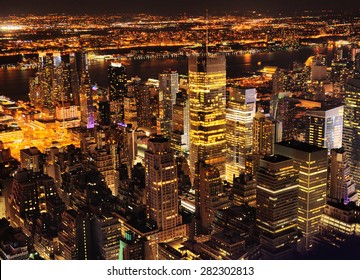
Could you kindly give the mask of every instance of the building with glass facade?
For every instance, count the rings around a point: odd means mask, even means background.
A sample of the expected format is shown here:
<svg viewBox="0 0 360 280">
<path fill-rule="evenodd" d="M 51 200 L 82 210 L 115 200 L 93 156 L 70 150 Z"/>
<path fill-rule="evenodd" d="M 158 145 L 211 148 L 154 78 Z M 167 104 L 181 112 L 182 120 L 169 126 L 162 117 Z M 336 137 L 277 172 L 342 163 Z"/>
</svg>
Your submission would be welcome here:
<svg viewBox="0 0 360 280">
<path fill-rule="evenodd" d="M 344 110 L 343 106 L 335 106 L 333 107 L 324 108 L 317 110 L 308 110 L 306 113 L 306 119 L 307 123 L 306 128 L 305 139 L 307 143 L 328 149 L 328 151 L 342 147 L 343 125 L 343 118 Z"/>
<path fill-rule="evenodd" d="M 310 250 L 313 246 L 313 241 L 314 237 L 318 232 L 318 225 L 326 203 L 327 180 L 328 164 L 327 149 L 301 142 L 293 140 L 289 141 L 284 141 L 275 144 L 275 154 L 279 154 L 294 159 L 294 167 L 298 174 L 299 178 L 299 189 L 298 198 L 299 202 L 298 209 L 298 226 L 301 230 L 304 237 L 304 244 L 303 249 Z"/>
<path fill-rule="evenodd" d="M 191 56 L 188 63 L 189 85 L 190 128 L 190 169 L 192 181 L 194 178 L 195 169 L 197 162 L 202 161 L 215 167 L 219 170 L 221 179 L 225 180 L 226 146 L 226 60 L 224 55 L 212 54 L 201 54 Z"/>
<path fill-rule="evenodd" d="M 241 171 L 245 170 L 245 165 L 246 155 L 251 152 L 253 141 L 252 132 L 253 134 L 253 118 L 255 114 L 256 106 L 256 89 L 246 89 L 234 87 L 229 88 L 229 99 L 226 111 L 226 140 L 227 146 L 226 169 L 226 180 L 231 183 L 233 183 L 233 176 L 239 176 Z"/>
<path fill-rule="evenodd" d="M 297 248 L 298 229 L 297 229 L 298 195 L 299 185 L 298 180 L 298 176 L 292 159 L 281 155 L 266 156 L 260 160 L 260 168 L 257 173 L 257 202 L 256 221 L 260 234 L 260 241 L 262 249 L 262 259 L 287 259 L 291 258 Z"/>
<path fill-rule="evenodd" d="M 345 86 L 345 96 L 344 117 L 343 140 L 343 145 L 345 149 L 349 156 L 350 165 L 353 176 L 358 189 L 359 189 L 360 185 L 360 79 L 349 79 Z"/>
</svg>

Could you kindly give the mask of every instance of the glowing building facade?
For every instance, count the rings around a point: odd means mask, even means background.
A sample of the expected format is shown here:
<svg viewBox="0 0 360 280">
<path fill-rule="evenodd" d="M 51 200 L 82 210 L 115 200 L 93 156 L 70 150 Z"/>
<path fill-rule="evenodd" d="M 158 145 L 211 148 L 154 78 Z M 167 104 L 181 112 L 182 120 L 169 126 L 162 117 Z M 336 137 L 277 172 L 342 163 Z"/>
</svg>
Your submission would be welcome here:
<svg viewBox="0 0 360 280">
<path fill-rule="evenodd" d="M 80 94 L 80 108 L 81 122 L 81 126 L 88 129 L 94 128 L 95 123 L 94 114 L 93 98 L 92 93 L 92 89 L 90 80 L 90 76 L 88 71 L 87 60 L 87 56 L 85 53 L 83 57 L 83 62 L 84 66 L 81 77 Z"/>
<path fill-rule="evenodd" d="M 145 153 L 146 191 L 147 219 L 156 223 L 158 229 L 163 230 L 167 230 L 175 227 L 181 224 L 182 220 L 180 215 L 178 213 L 178 193 L 177 170 L 173 152 L 170 143 L 167 139 L 160 136 L 150 139 L 148 143 L 148 149 Z"/>
<path fill-rule="evenodd" d="M 127 78 L 124 66 L 120 63 L 116 63 L 112 62 L 108 69 L 109 90 L 110 104 L 110 108 L 112 121 L 117 122 L 122 122 L 124 119 L 124 98 L 127 92 Z"/>
<path fill-rule="evenodd" d="M 203 162 L 199 162 L 196 167 L 195 188 L 195 207 L 196 215 L 200 222 L 200 229 L 196 229 L 195 232 L 197 234 L 208 234 L 212 231 L 211 227 L 213 222 L 215 218 L 216 211 L 227 208 L 229 205 L 229 199 L 225 194 L 223 188 L 222 179 L 221 181 L 219 170 L 213 166 L 207 164 Z"/>
<path fill-rule="evenodd" d="M 298 197 L 299 201 L 298 212 L 298 226 L 302 231 L 304 238 L 304 245 L 303 249 L 310 250 L 313 246 L 313 241 L 314 237 L 318 232 L 318 227 L 326 202 L 327 176 L 328 166 L 327 149 L 308 144 L 292 140 L 290 141 L 285 141 L 275 144 L 275 154 L 279 154 L 294 159 L 294 169 L 298 172 L 299 180 L 299 193 Z"/>
<path fill-rule="evenodd" d="M 192 181 L 194 179 L 195 169 L 197 162 L 202 161 L 215 167 L 219 170 L 221 178 L 225 180 L 226 146 L 226 64 L 225 56 L 213 54 L 200 54 L 189 57 L 189 96 L 190 118 L 190 169 Z"/>
<path fill-rule="evenodd" d="M 349 79 L 345 87 L 345 95 L 344 118 L 343 141 L 343 145 L 346 151 L 349 156 L 350 165 L 353 176 L 358 189 L 359 189 L 360 185 L 360 79 Z"/>
<path fill-rule="evenodd" d="M 173 107 L 173 130 L 171 140 L 173 149 L 174 149 L 176 154 L 184 154 L 189 155 L 189 102 L 187 94 L 180 92 L 177 95 L 176 101 Z"/>
<path fill-rule="evenodd" d="M 173 114 L 173 106 L 176 100 L 176 95 L 179 89 L 179 77 L 177 71 L 165 71 L 159 75 L 159 114 L 157 126 L 158 133 L 169 139 L 171 138 L 171 134 L 173 130 L 173 120 L 172 122 Z"/>
<path fill-rule="evenodd" d="M 261 155 L 272 154 L 275 140 L 275 124 L 272 120 L 265 116 L 265 114 L 259 109 L 254 116 L 253 127 L 253 148 L 252 153 L 255 155 Z"/>
<path fill-rule="evenodd" d="M 355 183 L 352 175 L 350 170 L 350 166 L 348 160 L 347 154 L 343 148 L 331 150 L 331 156 L 330 179 L 330 183 L 329 194 L 330 198 L 336 199 L 343 202 L 344 204 L 348 204 L 351 201 L 357 202 L 358 196 L 356 192 Z"/>
<path fill-rule="evenodd" d="M 310 111 L 310 110 L 306 112 L 306 116 L 307 124 L 306 128 L 305 139 L 307 143 L 328 149 L 328 150 L 340 148 L 342 146 L 343 126 L 343 116 L 344 110 L 343 106 L 337 106 L 332 108 L 327 108 L 319 110 Z"/>
<path fill-rule="evenodd" d="M 287 259 L 292 256 L 297 246 L 297 232 L 298 192 L 299 186 L 297 173 L 294 167 L 293 160 L 287 157 L 279 155 L 266 156 L 260 160 L 260 168 L 257 173 L 257 203 L 256 220 L 260 235 L 260 240 L 262 248 L 262 259 Z"/>
<path fill-rule="evenodd" d="M 253 118 L 255 114 L 256 106 L 256 89 L 244 89 L 231 87 L 230 90 L 229 100 L 226 111 L 226 140 L 227 146 L 226 169 L 226 180 L 231 183 L 233 183 L 233 176 L 239 176 L 241 171 L 245 170 L 245 165 L 246 155 L 251 152 L 253 141 L 252 132 L 253 134 Z"/>
</svg>

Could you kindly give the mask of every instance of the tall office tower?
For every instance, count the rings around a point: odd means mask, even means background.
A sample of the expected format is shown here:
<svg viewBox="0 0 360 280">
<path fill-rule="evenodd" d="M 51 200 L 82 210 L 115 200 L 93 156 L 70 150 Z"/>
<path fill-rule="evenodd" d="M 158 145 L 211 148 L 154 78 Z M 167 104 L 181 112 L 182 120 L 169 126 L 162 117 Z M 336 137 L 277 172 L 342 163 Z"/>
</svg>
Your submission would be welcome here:
<svg viewBox="0 0 360 280">
<path fill-rule="evenodd" d="M 59 253 L 62 258 L 66 260 L 83 260 L 94 259 L 93 247 L 91 227 L 94 217 L 89 213 L 82 211 L 83 210 L 75 211 L 73 208 L 62 213 L 62 221 L 60 226 L 60 230 L 58 234 L 59 246 Z"/>
<path fill-rule="evenodd" d="M 12 225 L 19 227 L 23 224 L 24 220 L 40 214 L 46 212 L 46 203 L 48 199 L 56 194 L 56 187 L 53 179 L 48 176 L 43 174 L 30 172 L 31 171 L 22 170 L 15 174 L 9 198 L 10 220 Z"/>
<path fill-rule="evenodd" d="M 91 86 L 90 78 L 88 70 L 87 59 L 87 54 L 83 54 L 83 65 L 84 65 L 82 74 L 81 78 L 80 93 L 80 104 L 81 122 L 81 126 L 85 128 L 90 129 L 94 128 L 94 116 L 93 95 L 92 97 L 93 90 Z"/>
<path fill-rule="evenodd" d="M 256 113 L 254 117 L 253 124 L 253 146 L 252 153 L 256 155 L 260 155 L 273 154 L 273 150 L 275 139 L 275 124 L 272 120 L 265 116 L 265 114 L 259 109 Z"/>
<path fill-rule="evenodd" d="M 346 151 L 349 156 L 349 160 L 351 171 L 358 190 L 360 187 L 360 79 L 349 79 L 345 86 L 345 95 L 344 118 L 343 141 L 343 145 Z"/>
<path fill-rule="evenodd" d="M 298 226 L 301 230 L 304 236 L 305 246 L 303 249 L 310 250 L 313 245 L 313 239 L 318 231 L 318 225 L 326 203 L 327 173 L 328 166 L 327 149 L 308 144 L 293 140 L 289 141 L 285 141 L 275 144 L 275 154 L 278 154 L 289 157 L 294 159 L 294 167 L 299 175 L 299 196 L 298 219 Z"/>
<path fill-rule="evenodd" d="M 38 73 L 36 73 L 34 77 L 30 77 L 29 80 L 29 97 L 31 104 L 37 108 L 41 108 L 43 105 L 43 101 L 41 89 L 41 75 L 38 71 Z"/>
<path fill-rule="evenodd" d="M 57 102 L 67 101 L 67 97 L 65 96 L 64 79 L 63 67 L 62 66 L 58 61 L 56 63 L 56 59 L 59 59 L 55 56 L 55 52 L 53 58 L 54 62 L 52 74 L 52 81 L 51 88 L 52 102 L 54 105 L 54 107 Z M 61 58 L 60 56 L 60 60 L 61 62 Z"/>
<path fill-rule="evenodd" d="M 176 95 L 179 90 L 179 76 L 177 72 L 169 70 L 159 74 L 159 114 L 157 122 L 157 129 L 158 133 L 171 140 L 171 134 L 173 130 L 173 121 L 172 123 L 173 115 L 173 106 L 176 100 Z"/>
<path fill-rule="evenodd" d="M 150 128 L 152 127 L 150 102 L 150 91 L 149 87 L 145 85 L 141 85 L 138 90 L 135 94 L 137 102 L 137 121 L 138 127 L 143 127 Z"/>
<path fill-rule="evenodd" d="M 310 144 L 325 148 L 329 149 L 328 150 L 340 148 L 342 146 L 343 126 L 343 118 L 344 110 L 343 106 L 338 105 L 320 109 L 314 110 L 308 110 L 306 113 L 306 122 L 305 141 Z"/>
<path fill-rule="evenodd" d="M 105 182 L 107 186 L 111 191 L 113 196 L 117 196 L 118 192 L 118 188 L 119 186 L 116 167 L 117 153 L 113 154 L 110 149 L 99 148 L 101 149 L 96 149 L 91 155 L 92 160 L 91 163 L 94 169 L 100 172 L 104 176 Z"/>
<path fill-rule="evenodd" d="M 356 78 L 359 78 L 360 76 L 360 49 L 357 50 L 359 51 L 354 57 L 354 73 Z"/>
<path fill-rule="evenodd" d="M 226 65 L 225 56 L 213 54 L 200 54 L 191 56 L 188 63 L 189 87 L 190 127 L 190 170 L 192 182 L 194 180 L 195 174 L 195 169 L 198 162 L 202 161 L 215 167 L 219 170 L 221 179 L 225 180 L 226 148 Z"/>
<path fill-rule="evenodd" d="M 147 86 L 149 91 L 150 103 L 148 104 L 150 112 L 150 114 L 148 117 L 150 125 L 149 127 L 153 129 L 157 130 L 157 120 L 159 112 L 159 89 L 157 80 L 156 79 L 153 83 L 150 78 L 146 83 L 145 86 Z"/>
<path fill-rule="evenodd" d="M 327 79 L 327 72 L 326 57 L 324 56 L 315 56 L 314 58 L 313 56 L 311 67 L 311 80 L 312 82 L 316 82 L 323 81 Z"/>
<path fill-rule="evenodd" d="M 113 62 L 108 68 L 109 92 L 112 121 L 117 123 L 119 122 L 123 122 L 124 118 L 124 98 L 127 92 L 127 78 L 124 66 L 120 63 L 115 63 Z"/>
<path fill-rule="evenodd" d="M 276 131 L 275 142 L 279 142 L 293 139 L 295 131 L 294 122 L 297 111 L 296 108 L 296 103 L 294 99 L 290 97 L 290 92 L 282 92 L 271 97 L 270 106 L 270 118 L 276 121 Z"/>
<path fill-rule="evenodd" d="M 137 101 L 135 96 L 132 92 L 128 92 L 126 96 L 124 98 L 124 121 L 126 125 L 127 125 L 131 124 L 133 128 L 137 128 L 138 127 L 137 120 Z"/>
<path fill-rule="evenodd" d="M 273 75 L 272 76 L 272 82 L 273 92 L 275 95 L 285 91 L 284 79 L 286 75 L 285 70 L 278 68 L 277 67 Z"/>
<path fill-rule="evenodd" d="M 356 202 L 358 200 L 358 196 L 356 192 L 356 185 L 351 174 L 350 167 L 347 154 L 343 148 L 339 149 L 331 149 L 330 182 L 329 197 L 342 201 L 345 205 L 352 201 Z"/>
<path fill-rule="evenodd" d="M 102 101 L 100 102 L 99 103 L 98 121 L 98 123 L 101 125 L 107 126 L 110 125 L 111 121 L 110 108 L 110 102 L 108 101 Z"/>
<path fill-rule="evenodd" d="M 61 66 L 62 72 L 62 79 L 63 91 L 63 95 L 61 99 L 61 101 L 74 103 L 74 95 L 72 91 L 71 77 L 70 74 L 70 67 L 69 63 L 67 63 L 63 62 Z"/>
<path fill-rule="evenodd" d="M 233 188 L 231 189 L 232 195 L 232 202 L 234 206 L 248 205 L 252 207 L 256 207 L 256 185 L 257 187 L 255 176 L 254 178 L 251 174 L 241 173 L 239 176 L 234 178 L 233 183 Z"/>
<path fill-rule="evenodd" d="M 94 229 L 95 235 L 94 233 L 95 240 L 96 252 L 98 257 L 103 260 L 119 260 L 119 249 L 121 234 L 121 223 L 117 217 L 109 213 L 105 213 L 105 214 L 95 217 Z"/>
<path fill-rule="evenodd" d="M 58 234 L 59 244 L 59 253 L 63 259 L 68 260 L 73 260 L 78 259 L 78 252 L 76 236 L 76 221 L 77 213 L 75 210 L 71 209 L 63 212 L 61 221 L 60 230 Z"/>
<path fill-rule="evenodd" d="M 253 131 L 253 120 L 256 109 L 256 89 L 245 89 L 232 87 L 229 89 L 230 93 L 226 111 L 226 142 L 227 146 L 226 161 L 226 180 L 232 184 L 234 176 L 238 177 L 241 171 L 245 170 L 245 165 L 246 155 L 251 152 L 253 139 L 252 135 Z"/>
<path fill-rule="evenodd" d="M 219 170 L 215 167 L 207 164 L 203 162 L 198 162 L 196 167 L 194 183 L 195 187 L 195 209 L 196 215 L 200 222 L 200 228 L 195 230 L 195 234 L 208 234 L 212 232 L 211 225 L 215 218 L 216 211 L 222 209 L 228 208 L 230 204 L 228 197 L 224 193 L 221 177 Z"/>
<path fill-rule="evenodd" d="M 298 195 L 299 186 L 297 173 L 294 167 L 293 160 L 287 157 L 279 155 L 266 156 L 260 160 L 260 168 L 257 173 L 257 192 L 256 197 L 257 201 L 256 220 L 260 235 L 261 250 L 263 259 L 290 259 L 296 251 L 298 234 L 297 225 Z"/>
<path fill-rule="evenodd" d="M 52 84 L 53 62 L 52 56 L 49 54 L 43 53 L 39 53 L 39 83 L 40 89 L 39 93 L 41 96 L 41 107 L 46 107 L 44 108 L 52 109 L 53 107 L 53 103 L 51 90 Z"/>
<path fill-rule="evenodd" d="M 156 223 L 157 228 L 164 231 L 175 227 L 181 225 L 182 219 L 178 212 L 178 193 L 177 170 L 173 152 L 170 145 L 170 141 L 160 136 L 157 136 L 148 140 L 148 148 L 145 154 L 146 186 L 146 194 L 147 200 L 146 204 L 147 208 L 147 219 Z"/>
<path fill-rule="evenodd" d="M 69 72 L 69 76 L 71 92 L 71 98 L 73 101 L 75 105 L 79 106 L 80 104 L 80 94 L 79 96 L 80 88 L 80 81 L 79 74 L 77 68 L 76 54 L 74 53 L 70 53 L 69 56 L 69 67 L 68 65 Z"/>
<path fill-rule="evenodd" d="M 188 95 L 183 92 L 178 92 L 177 95 L 175 104 L 173 106 L 173 130 L 171 138 L 172 147 L 176 154 L 188 154 L 189 152 L 190 139 L 189 138 L 189 131 L 190 127 L 189 120 L 189 102 Z"/>
</svg>

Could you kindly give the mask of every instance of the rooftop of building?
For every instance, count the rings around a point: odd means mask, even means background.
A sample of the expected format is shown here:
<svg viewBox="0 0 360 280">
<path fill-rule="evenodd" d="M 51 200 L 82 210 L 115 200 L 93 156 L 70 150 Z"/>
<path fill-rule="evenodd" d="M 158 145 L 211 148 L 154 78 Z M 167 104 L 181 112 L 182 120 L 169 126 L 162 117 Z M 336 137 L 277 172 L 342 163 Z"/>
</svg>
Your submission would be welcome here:
<svg viewBox="0 0 360 280">
<path fill-rule="evenodd" d="M 0 238 L 1 242 L 3 245 L 7 244 L 11 244 L 12 247 L 15 248 L 27 246 L 27 242 L 28 240 L 26 236 L 22 231 L 21 228 L 13 228 L 8 221 L 4 218 L 0 220 Z"/>
<path fill-rule="evenodd" d="M 295 149 L 301 151 L 309 153 L 320 152 L 318 151 L 328 150 L 324 148 L 323 148 L 313 145 L 304 142 L 300 142 L 295 140 L 291 140 L 287 141 L 284 141 L 276 143 L 276 145 L 278 145 L 286 147 Z"/>
<path fill-rule="evenodd" d="M 273 154 L 275 155 L 265 155 L 263 159 L 263 160 L 273 163 L 277 163 L 289 160 L 291 160 L 291 158 L 281 155 L 277 154 Z"/>
<path fill-rule="evenodd" d="M 233 230 L 227 230 L 225 231 L 217 232 L 211 236 L 211 240 L 217 240 L 223 243 L 227 243 L 228 245 L 232 245 L 245 242 L 245 239 L 241 236 L 240 236 L 238 232 Z"/>
<path fill-rule="evenodd" d="M 360 90 L 360 79 L 348 79 L 346 84 L 357 88 Z"/>
<path fill-rule="evenodd" d="M 327 204 L 328 205 L 344 211 L 360 211 L 360 206 L 357 206 L 355 202 L 349 202 L 348 204 L 344 204 L 343 201 L 342 201 L 335 199 L 328 199 Z"/>
<path fill-rule="evenodd" d="M 149 140 L 149 142 L 158 143 L 164 143 L 169 142 L 169 140 L 161 135 L 156 135 L 152 137 Z"/>
</svg>

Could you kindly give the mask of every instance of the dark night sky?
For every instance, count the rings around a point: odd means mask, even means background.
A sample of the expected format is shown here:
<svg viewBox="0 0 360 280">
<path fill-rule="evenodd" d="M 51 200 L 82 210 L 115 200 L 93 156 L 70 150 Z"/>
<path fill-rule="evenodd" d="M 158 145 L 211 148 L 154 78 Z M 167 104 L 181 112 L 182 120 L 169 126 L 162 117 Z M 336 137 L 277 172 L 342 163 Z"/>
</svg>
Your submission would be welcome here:
<svg viewBox="0 0 360 280">
<path fill-rule="evenodd" d="M 194 14 L 203 13 L 207 7 L 209 10 L 209 14 L 238 10 L 239 11 L 246 11 L 255 9 L 263 11 L 269 10 L 272 11 L 283 11 L 287 12 L 296 10 L 299 11 L 313 9 L 313 10 L 328 9 L 352 11 L 360 9 L 360 0 L 260 0 L 200 0 L 124 0 L 27 0 L 0 0 L 0 15 L 5 16 L 11 14 L 19 15 L 26 13 L 42 14 L 53 13 L 90 14 L 113 13 L 123 13 L 127 12 L 161 14 L 171 14 L 176 15 L 180 13 Z"/>
</svg>

